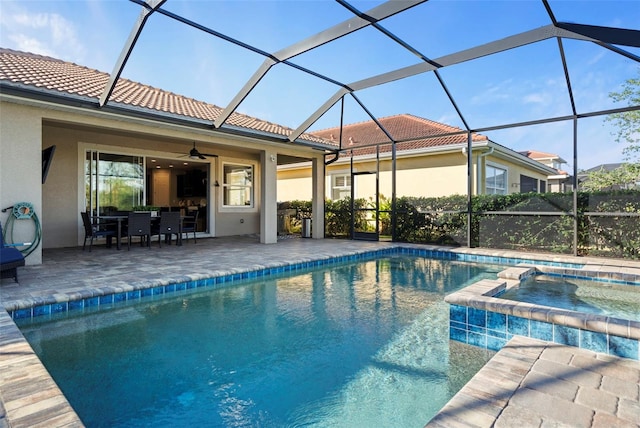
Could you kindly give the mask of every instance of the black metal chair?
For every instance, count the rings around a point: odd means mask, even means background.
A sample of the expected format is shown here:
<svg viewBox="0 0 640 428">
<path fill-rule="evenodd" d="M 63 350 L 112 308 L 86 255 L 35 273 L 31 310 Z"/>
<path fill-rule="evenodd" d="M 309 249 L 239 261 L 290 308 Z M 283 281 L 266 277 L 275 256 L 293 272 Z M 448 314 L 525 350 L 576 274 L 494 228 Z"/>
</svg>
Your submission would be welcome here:
<svg viewBox="0 0 640 428">
<path fill-rule="evenodd" d="M 141 244 L 143 244 L 146 238 L 147 247 L 150 248 L 151 234 L 151 212 L 129 212 L 128 215 L 127 234 L 128 244 L 128 251 L 131 247 L 132 236 L 139 236 L 141 239 Z"/>
<path fill-rule="evenodd" d="M 170 244 L 173 233 L 176 235 L 176 242 L 179 243 L 180 239 L 180 212 L 174 212 L 164 211 L 160 213 L 160 220 L 158 225 L 152 228 L 152 236 L 157 235 L 159 236 L 159 245 L 161 248 L 162 236 L 163 234 L 165 238 L 165 242 Z"/>
<path fill-rule="evenodd" d="M 5 245 L 1 223 L 0 225 L 0 278 L 13 278 L 17 283 L 18 281 L 17 267 L 25 266 L 25 259 L 22 253 L 18 249 Z"/>
<path fill-rule="evenodd" d="M 106 223 L 92 222 L 88 212 L 81 212 L 81 215 L 85 232 L 85 235 L 83 245 L 83 251 L 85 250 L 87 239 L 90 239 L 89 251 L 91 252 L 94 238 L 106 237 L 107 247 L 111 247 L 113 237 L 117 235 L 116 224 L 114 223 Z"/>
<path fill-rule="evenodd" d="M 199 212 L 197 209 L 194 216 L 187 216 L 183 219 L 182 228 L 182 233 L 186 234 L 187 243 L 189 239 L 189 233 L 193 233 L 194 244 L 197 242 L 196 238 L 196 234 L 198 226 L 198 220 Z"/>
</svg>

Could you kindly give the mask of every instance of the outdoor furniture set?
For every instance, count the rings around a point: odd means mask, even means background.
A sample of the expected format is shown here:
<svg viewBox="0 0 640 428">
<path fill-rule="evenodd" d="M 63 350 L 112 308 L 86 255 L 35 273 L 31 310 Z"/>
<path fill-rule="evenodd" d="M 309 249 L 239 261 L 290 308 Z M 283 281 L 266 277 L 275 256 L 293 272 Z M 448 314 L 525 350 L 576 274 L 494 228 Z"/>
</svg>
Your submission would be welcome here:
<svg viewBox="0 0 640 428">
<path fill-rule="evenodd" d="M 152 237 L 157 235 L 160 248 L 163 234 L 165 243 L 170 244 L 174 234 L 178 245 L 182 245 L 182 236 L 186 233 L 187 243 L 191 232 L 196 243 L 197 220 L 198 214 L 196 210 L 195 216 L 181 216 L 179 212 L 173 211 L 161 212 L 159 216 L 152 217 L 150 212 L 131 212 L 112 215 L 91 216 L 86 212 L 81 212 L 85 233 L 83 249 L 84 251 L 88 239 L 90 252 L 94 238 L 106 238 L 107 247 L 111 247 L 113 239 L 115 236 L 117 250 L 121 249 L 121 238 L 126 237 L 129 251 L 133 237 L 140 237 L 140 243 L 150 248 Z"/>
</svg>

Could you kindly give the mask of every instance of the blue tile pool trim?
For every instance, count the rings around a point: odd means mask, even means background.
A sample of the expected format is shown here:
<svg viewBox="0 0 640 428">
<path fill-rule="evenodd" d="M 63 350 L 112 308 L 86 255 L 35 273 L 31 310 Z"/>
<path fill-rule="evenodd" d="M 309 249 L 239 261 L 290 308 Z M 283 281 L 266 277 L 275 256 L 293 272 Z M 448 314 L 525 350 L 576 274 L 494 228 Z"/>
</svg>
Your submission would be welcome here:
<svg viewBox="0 0 640 428">
<path fill-rule="evenodd" d="M 547 322 L 460 305 L 450 304 L 450 338 L 465 343 L 493 350 L 499 350 L 515 335 L 524 336 L 565 345 L 572 346 L 635 360 L 640 360 L 640 341 L 633 338 L 622 337 L 602 332 L 597 332 L 579 328 Z"/>
<path fill-rule="evenodd" d="M 63 312 L 109 307 L 116 303 L 138 300 L 145 297 L 163 295 L 196 288 L 225 286 L 241 280 L 258 278 L 305 270 L 328 265 L 373 259 L 387 256 L 400 255 L 406 255 L 436 259 L 503 265 L 532 264 L 549 266 L 570 269 L 580 269 L 583 265 L 531 259 L 500 257 L 461 253 L 440 249 L 397 247 L 390 247 L 384 249 L 368 251 L 349 255 L 307 261 L 284 265 L 197 279 L 187 278 L 166 281 L 165 283 L 136 283 L 130 284 L 131 290 L 125 290 L 107 287 L 69 295 L 67 301 L 59 301 L 54 297 L 24 304 L 25 307 L 7 308 L 9 315 L 15 320 L 39 317 L 44 317 Z"/>
<path fill-rule="evenodd" d="M 591 275 L 577 273 L 555 272 L 540 271 L 535 273 L 535 275 L 544 275 L 566 279 L 573 279 L 585 281 L 590 281 L 619 285 L 640 286 L 640 280 L 628 280 L 616 278 L 608 276 L 600 276 L 595 278 Z"/>
</svg>

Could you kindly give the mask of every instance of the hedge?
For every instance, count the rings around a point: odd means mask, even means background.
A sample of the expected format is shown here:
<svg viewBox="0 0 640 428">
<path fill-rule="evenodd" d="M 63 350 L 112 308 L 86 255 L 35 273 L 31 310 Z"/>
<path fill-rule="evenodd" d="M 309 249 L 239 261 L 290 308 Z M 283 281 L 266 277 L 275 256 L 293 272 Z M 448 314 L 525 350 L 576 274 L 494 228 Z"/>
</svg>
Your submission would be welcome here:
<svg viewBox="0 0 640 428">
<path fill-rule="evenodd" d="M 481 195 L 472 197 L 471 246 L 476 247 L 574 254 L 573 193 L 517 193 L 508 195 Z M 577 254 L 582 255 L 640 259 L 640 190 L 619 190 L 604 192 L 578 192 L 577 197 Z M 429 198 L 401 197 L 396 199 L 396 241 L 416 243 L 467 246 L 467 198 L 463 194 L 445 197 Z M 351 210 L 351 200 L 347 198 L 336 201 L 325 201 L 325 235 L 329 237 L 350 238 Z M 389 199 L 381 197 L 379 231 L 383 235 L 391 235 L 391 204 Z M 364 230 L 372 222 L 367 222 L 365 212 L 357 211 L 356 224 Z M 353 204 L 358 208 L 370 207 L 372 202 L 362 199 L 356 199 Z M 307 216 L 310 212 L 311 203 L 296 201 L 295 205 L 304 207 Z"/>
</svg>

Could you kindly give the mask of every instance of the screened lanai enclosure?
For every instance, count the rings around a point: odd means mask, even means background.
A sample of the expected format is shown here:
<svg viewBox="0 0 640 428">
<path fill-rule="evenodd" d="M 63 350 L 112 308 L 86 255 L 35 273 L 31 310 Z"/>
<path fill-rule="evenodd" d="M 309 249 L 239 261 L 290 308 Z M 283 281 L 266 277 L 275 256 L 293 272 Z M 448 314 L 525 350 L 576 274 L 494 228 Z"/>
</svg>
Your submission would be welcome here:
<svg viewBox="0 0 640 428">
<path fill-rule="evenodd" d="M 251 136 L 286 146 L 305 145 L 325 153 L 325 235 L 359 239 L 377 239 L 618 257 L 640 258 L 640 161 L 639 152 L 640 70 L 640 7 L 633 1 L 341 1 L 225 1 L 133 0 L 122 9 L 121 15 L 130 30 L 127 37 L 124 26 L 109 32 L 113 68 L 99 103 L 109 107 L 114 86 L 121 76 L 221 106 L 219 115 L 210 121 L 180 118 L 180 124 L 219 133 L 240 133 L 238 125 L 229 120 L 236 111 L 288 127 L 286 135 L 256 131 Z M 310 192 L 312 169 L 304 160 L 278 156 L 278 202 L 303 214 Z"/>
</svg>

